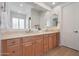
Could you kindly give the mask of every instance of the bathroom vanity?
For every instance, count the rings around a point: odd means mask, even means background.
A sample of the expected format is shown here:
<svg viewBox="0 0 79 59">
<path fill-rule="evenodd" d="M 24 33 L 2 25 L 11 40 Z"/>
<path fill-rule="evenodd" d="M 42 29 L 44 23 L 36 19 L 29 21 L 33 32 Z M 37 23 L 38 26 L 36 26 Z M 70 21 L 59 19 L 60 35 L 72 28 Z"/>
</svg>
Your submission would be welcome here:
<svg viewBox="0 0 79 59">
<path fill-rule="evenodd" d="M 55 30 L 57 31 L 40 32 L 34 33 L 23 33 L 19 34 L 5 35 L 4 36 L 1 41 L 1 42 L 2 48 L 1 46 L 2 51 L 1 51 L 3 56 L 37 56 L 46 55 L 46 53 L 52 49 L 53 49 L 59 46 L 59 31 Z"/>
</svg>

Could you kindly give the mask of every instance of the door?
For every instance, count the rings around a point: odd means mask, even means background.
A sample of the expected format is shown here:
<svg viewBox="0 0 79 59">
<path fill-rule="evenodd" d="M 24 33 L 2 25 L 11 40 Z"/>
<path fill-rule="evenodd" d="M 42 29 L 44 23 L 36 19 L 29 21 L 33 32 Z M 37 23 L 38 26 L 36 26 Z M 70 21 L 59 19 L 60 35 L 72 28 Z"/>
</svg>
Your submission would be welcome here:
<svg viewBox="0 0 79 59">
<path fill-rule="evenodd" d="M 63 17 L 61 31 L 61 35 L 62 33 L 61 38 L 61 44 L 68 47 L 78 50 L 79 50 L 79 45 L 78 47 L 79 43 L 79 32 L 78 34 L 79 27 L 78 29 L 79 22 L 78 24 L 79 20 L 79 15 L 78 17 L 79 13 L 79 10 L 78 12 L 79 8 L 79 3 L 71 3 L 73 4 L 69 4 L 69 5 L 64 7 L 63 10 Z"/>
<path fill-rule="evenodd" d="M 73 37 L 75 38 L 73 38 L 75 42 L 73 49 L 74 48 L 77 50 L 79 50 L 79 3 L 75 3 L 75 11 L 76 9 L 75 14 L 76 12 L 75 16 L 75 20 L 73 22 L 73 34 L 74 32 Z"/>
</svg>

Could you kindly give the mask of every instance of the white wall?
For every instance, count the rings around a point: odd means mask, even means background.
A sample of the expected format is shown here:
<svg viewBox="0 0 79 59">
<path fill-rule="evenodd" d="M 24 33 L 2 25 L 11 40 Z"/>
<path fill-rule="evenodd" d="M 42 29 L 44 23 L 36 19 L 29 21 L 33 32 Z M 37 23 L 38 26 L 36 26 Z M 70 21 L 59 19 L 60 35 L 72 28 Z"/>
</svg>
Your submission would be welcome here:
<svg viewBox="0 0 79 59">
<path fill-rule="evenodd" d="M 41 14 L 40 21 L 40 27 L 43 28 L 45 27 L 46 23 L 45 17 L 44 17 L 46 12 L 42 12 Z"/>
<path fill-rule="evenodd" d="M 52 13 L 49 11 L 44 11 L 46 12 L 42 12 L 40 22 L 41 28 L 46 28 L 47 19 L 48 20 L 52 19 L 51 18 Z"/>
<path fill-rule="evenodd" d="M 38 11 L 34 9 L 32 9 L 31 12 L 31 19 L 32 23 L 31 24 L 32 28 L 35 28 L 35 25 L 40 25 L 40 15 L 41 17 L 40 11 Z"/>
</svg>

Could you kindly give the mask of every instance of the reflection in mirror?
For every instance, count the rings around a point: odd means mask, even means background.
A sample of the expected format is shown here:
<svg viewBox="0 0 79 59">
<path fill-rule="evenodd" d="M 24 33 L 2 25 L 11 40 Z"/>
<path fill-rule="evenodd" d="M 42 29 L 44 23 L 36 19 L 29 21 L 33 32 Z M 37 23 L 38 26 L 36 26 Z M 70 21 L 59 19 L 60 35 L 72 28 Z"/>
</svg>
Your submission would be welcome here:
<svg viewBox="0 0 79 59">
<path fill-rule="evenodd" d="M 3 6 L 2 7 L 3 9 L 1 11 L 1 27 L 0 25 L 1 30 L 7 31 L 15 31 L 17 29 L 23 29 L 21 30 L 25 29 L 24 30 L 28 29 L 28 20 L 30 16 L 31 18 L 31 6 L 30 5 L 25 3 L 26 2 L 6 2 L 5 6 L 6 5 L 4 8 L 4 4 L 2 4 Z M 5 12 L 4 10 L 5 9 Z M 6 29 L 7 30 L 5 30 L 5 29 Z"/>
<path fill-rule="evenodd" d="M 57 27 L 58 23 L 58 15 L 57 14 L 53 14 L 50 20 L 47 20 L 47 27 Z"/>
<path fill-rule="evenodd" d="M 12 29 L 23 29 L 27 26 L 25 26 L 26 19 L 26 15 L 12 11 L 10 12 L 11 14 L 11 19 L 12 23 L 11 21 Z"/>
</svg>

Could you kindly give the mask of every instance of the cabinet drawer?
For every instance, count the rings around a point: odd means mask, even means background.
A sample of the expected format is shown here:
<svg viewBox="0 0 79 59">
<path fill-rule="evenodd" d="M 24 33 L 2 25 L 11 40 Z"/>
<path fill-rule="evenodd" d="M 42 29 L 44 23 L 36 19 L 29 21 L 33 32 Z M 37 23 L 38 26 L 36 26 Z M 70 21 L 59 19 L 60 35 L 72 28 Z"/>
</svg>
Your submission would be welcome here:
<svg viewBox="0 0 79 59">
<path fill-rule="evenodd" d="M 32 36 L 32 38 L 33 40 L 38 39 L 42 39 L 43 37 L 43 35 L 35 35 L 37 36 Z"/>
<path fill-rule="evenodd" d="M 42 39 L 43 37 L 43 35 L 36 35 L 34 36 L 24 37 L 22 42 L 24 43 L 25 42 L 33 41 L 37 39 Z"/>
<path fill-rule="evenodd" d="M 8 41 L 7 39 L 7 44 L 8 46 L 19 45 L 20 41 L 20 39 L 9 39 Z"/>
<path fill-rule="evenodd" d="M 22 44 L 24 45 L 21 47 L 23 47 L 23 51 L 21 52 L 23 52 L 23 56 L 33 56 L 34 54 L 34 50 L 32 42 L 27 42 Z"/>
<path fill-rule="evenodd" d="M 49 34 L 44 34 L 44 38 L 47 37 L 49 37 Z"/>
<path fill-rule="evenodd" d="M 40 44 L 39 43 L 43 42 L 43 39 L 38 39 L 37 38 L 36 43 Z"/>
<path fill-rule="evenodd" d="M 24 45 L 22 46 L 30 46 L 34 43 L 32 42 L 27 42 L 22 44 Z"/>
<path fill-rule="evenodd" d="M 24 37 L 22 40 L 23 43 L 27 43 L 26 42 L 32 41 L 31 36 L 29 37 Z"/>
<path fill-rule="evenodd" d="M 13 47 L 8 47 L 7 50 L 7 55 L 12 56 L 18 56 L 22 53 L 19 52 L 21 52 L 19 46 L 13 46 L 15 47 L 11 46 Z"/>
<path fill-rule="evenodd" d="M 56 36 L 56 33 L 52 33 L 48 35 L 50 36 L 53 37 L 51 36 Z"/>
</svg>

